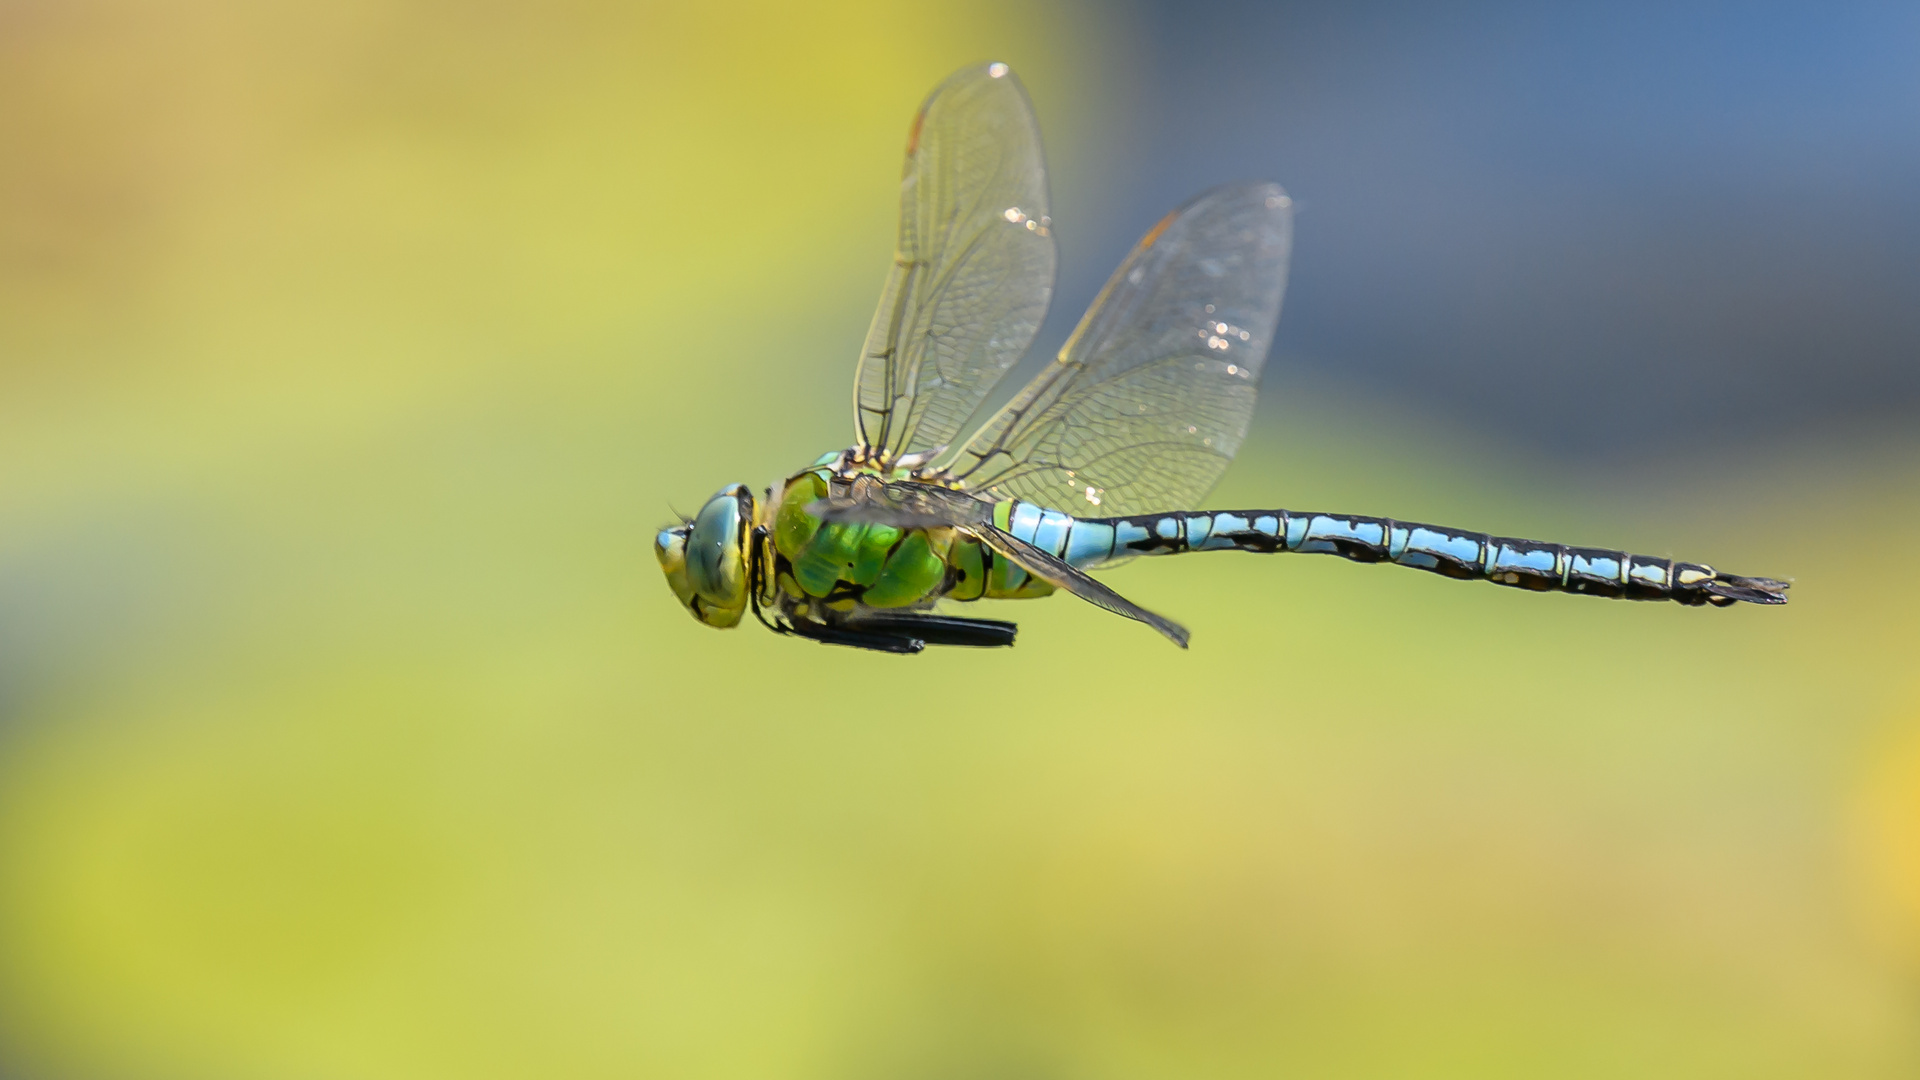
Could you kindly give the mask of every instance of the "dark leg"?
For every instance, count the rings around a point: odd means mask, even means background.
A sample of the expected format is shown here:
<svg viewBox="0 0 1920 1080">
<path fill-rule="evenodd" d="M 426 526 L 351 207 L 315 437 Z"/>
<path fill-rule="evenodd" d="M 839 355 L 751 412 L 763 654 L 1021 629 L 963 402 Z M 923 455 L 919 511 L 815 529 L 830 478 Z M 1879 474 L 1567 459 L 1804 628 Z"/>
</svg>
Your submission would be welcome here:
<svg viewBox="0 0 1920 1080">
<path fill-rule="evenodd" d="M 879 613 L 868 611 L 848 623 L 850 629 L 886 634 L 905 635 L 928 644 L 981 647 L 1001 647 L 1014 645 L 1017 624 L 1003 621 L 935 615 L 917 612 Z"/>
<path fill-rule="evenodd" d="M 897 654 L 915 654 L 922 650 L 926 642 L 922 639 L 904 633 L 860 628 L 831 626 L 794 619 L 791 625 L 791 632 L 820 642 Z"/>
</svg>

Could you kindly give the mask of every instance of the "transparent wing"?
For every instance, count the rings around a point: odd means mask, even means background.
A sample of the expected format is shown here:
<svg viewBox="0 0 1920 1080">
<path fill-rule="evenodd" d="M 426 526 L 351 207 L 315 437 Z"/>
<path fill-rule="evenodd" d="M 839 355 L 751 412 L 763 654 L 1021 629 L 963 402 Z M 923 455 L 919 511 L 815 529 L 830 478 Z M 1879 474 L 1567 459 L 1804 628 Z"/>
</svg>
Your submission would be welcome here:
<svg viewBox="0 0 1920 1080">
<path fill-rule="evenodd" d="M 1143 623 L 1153 628 L 1184 649 L 1188 647 L 1190 632 L 1182 625 L 1135 604 L 1094 578 L 1055 556 L 1005 531 L 990 526 L 973 533 L 999 555 L 1010 559 L 1039 579 L 1108 611 Z"/>
<path fill-rule="evenodd" d="M 992 386 L 1025 353 L 1046 311 L 1056 268 L 1039 131 L 1023 87 L 1005 64 L 983 64 L 954 73 L 931 94 L 915 119 L 908 140 L 896 255 L 859 361 L 855 385 L 857 443 L 890 463 L 908 451 L 934 449 L 953 444 Z"/>
<path fill-rule="evenodd" d="M 884 525 L 901 529 L 990 526 L 994 504 L 969 493 L 943 486 L 907 481 L 884 481 L 868 473 L 849 479 L 834 478 L 827 497 L 809 504 L 805 510 L 825 523 L 850 521 Z"/>
<path fill-rule="evenodd" d="M 1116 515 L 1189 509 L 1205 496 L 1238 449 L 1247 429 L 1285 285 L 1291 234 L 1291 201 L 1277 184 L 1260 183 L 1225 186 L 1202 195 L 1158 223 L 1125 259 L 1090 308 L 1057 359 L 975 435 L 954 459 L 950 472 L 969 489 L 1018 498 L 1080 514 Z"/>
</svg>

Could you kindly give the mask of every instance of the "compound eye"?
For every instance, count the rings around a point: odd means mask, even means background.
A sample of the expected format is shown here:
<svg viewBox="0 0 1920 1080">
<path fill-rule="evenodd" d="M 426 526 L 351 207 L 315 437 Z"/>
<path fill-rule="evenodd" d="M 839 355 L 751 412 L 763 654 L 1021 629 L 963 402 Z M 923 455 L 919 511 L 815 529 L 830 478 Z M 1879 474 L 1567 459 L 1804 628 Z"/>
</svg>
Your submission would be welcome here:
<svg viewBox="0 0 1920 1080">
<path fill-rule="evenodd" d="M 686 540 L 685 555 L 688 582 L 699 596 L 710 603 L 727 607 L 738 605 L 744 592 L 743 539 L 746 524 L 740 500 L 732 491 L 715 496 L 702 509 L 696 518 Z"/>
</svg>

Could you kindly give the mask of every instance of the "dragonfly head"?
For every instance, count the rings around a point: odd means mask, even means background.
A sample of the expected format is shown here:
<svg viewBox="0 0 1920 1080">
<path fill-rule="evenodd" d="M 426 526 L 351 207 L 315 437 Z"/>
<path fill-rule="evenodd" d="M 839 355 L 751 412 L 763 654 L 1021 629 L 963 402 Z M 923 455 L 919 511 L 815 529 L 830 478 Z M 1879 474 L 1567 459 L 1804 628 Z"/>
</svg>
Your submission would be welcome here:
<svg viewBox="0 0 1920 1080">
<path fill-rule="evenodd" d="M 729 628 L 739 624 L 748 604 L 748 549 L 755 513 L 755 500 L 749 488 L 735 483 L 716 494 L 691 521 L 664 529 L 655 537 L 655 551 L 672 591 L 699 621 L 717 628 Z"/>
</svg>

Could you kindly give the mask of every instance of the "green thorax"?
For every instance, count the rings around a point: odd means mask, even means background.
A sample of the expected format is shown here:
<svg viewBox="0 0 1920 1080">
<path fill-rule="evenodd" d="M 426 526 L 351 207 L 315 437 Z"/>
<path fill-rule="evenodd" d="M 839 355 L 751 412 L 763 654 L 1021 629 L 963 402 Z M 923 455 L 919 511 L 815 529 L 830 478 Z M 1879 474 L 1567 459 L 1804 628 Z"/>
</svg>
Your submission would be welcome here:
<svg viewBox="0 0 1920 1080">
<path fill-rule="evenodd" d="M 774 587 L 788 601 L 845 610 L 857 605 L 880 609 L 922 606 L 936 599 L 1022 598 L 1048 595 L 1053 587 L 1032 579 L 1003 560 L 997 560 L 976 541 L 950 528 L 902 529 L 884 525 L 849 522 L 825 524 L 805 508 L 827 495 L 838 457 L 836 453 L 786 481 L 773 500 L 772 542 L 777 557 Z M 999 507 L 997 517 L 1004 518 L 1007 507 Z"/>
</svg>

